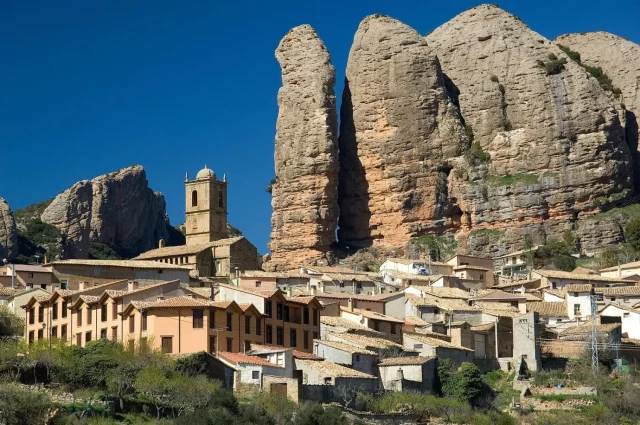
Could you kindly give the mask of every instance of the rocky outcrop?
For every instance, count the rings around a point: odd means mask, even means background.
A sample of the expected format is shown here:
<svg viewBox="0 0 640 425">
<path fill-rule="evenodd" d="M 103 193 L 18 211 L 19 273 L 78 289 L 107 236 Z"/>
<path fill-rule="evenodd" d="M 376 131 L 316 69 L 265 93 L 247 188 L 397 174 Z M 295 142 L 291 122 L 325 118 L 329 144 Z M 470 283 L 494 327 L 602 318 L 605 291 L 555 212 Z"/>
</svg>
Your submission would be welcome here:
<svg viewBox="0 0 640 425">
<path fill-rule="evenodd" d="M 337 133 L 337 120 L 334 95 L 335 71 L 324 43 L 309 25 L 302 25 L 292 29 L 281 41 L 276 51 L 276 57 L 282 69 L 282 85 L 278 94 L 279 111 L 275 144 L 275 178 L 271 185 L 273 214 L 270 247 L 273 259 L 264 267 L 275 269 L 308 263 L 329 262 L 328 254 L 334 241 L 338 217 L 337 194 L 338 162 Z"/>
<path fill-rule="evenodd" d="M 111 247 L 123 257 L 131 257 L 147 250 L 155 248 L 159 239 L 168 239 L 168 222 L 164 197 L 161 193 L 154 192 L 149 188 L 144 169 L 140 166 L 132 166 L 106 175 L 100 176 L 90 181 L 81 181 L 57 196 L 41 215 L 41 220 L 58 228 L 63 236 L 63 258 L 88 258 L 90 242 L 105 244 Z"/>
<path fill-rule="evenodd" d="M 621 110 L 626 129 L 626 139 L 634 158 L 634 174 L 636 187 L 640 187 L 640 154 L 638 150 L 638 131 L 640 120 L 638 116 L 640 112 L 640 45 L 615 35 L 605 32 L 594 32 L 590 33 L 569 34 L 558 37 L 556 41 L 559 45 L 564 46 L 580 54 L 580 62 L 588 66 L 601 68 L 610 80 L 614 89 L 620 90 L 621 94 L 617 100 L 622 107 Z"/>
<path fill-rule="evenodd" d="M 448 89 L 458 103 L 468 129 L 480 147 L 466 157 L 489 154 L 491 159 L 482 164 L 470 162 L 467 170 L 455 174 L 449 186 L 450 195 L 456 198 L 462 213 L 461 225 L 457 233 L 461 246 L 476 254 L 499 254 L 522 247 L 525 233 L 541 240 L 562 234 L 565 230 L 577 228 L 581 219 L 597 211 L 599 204 L 612 198 L 624 197 L 632 186 L 630 154 L 618 113 L 608 93 L 577 63 L 573 61 L 555 44 L 529 29 L 520 19 L 492 5 L 484 5 L 466 11 L 438 28 L 426 37 L 429 46 L 436 51 L 448 80 Z M 493 234 L 493 240 L 487 240 L 487 234 Z"/>
<path fill-rule="evenodd" d="M 411 236 L 433 232 L 443 232 L 452 226 L 459 215 L 459 209 L 450 195 L 450 172 L 455 166 L 453 160 L 463 154 L 470 145 L 456 106 L 448 95 L 438 59 L 426 42 L 416 31 L 396 20 L 382 15 L 373 15 L 364 19 L 356 32 L 347 65 L 345 86 L 341 108 L 339 204 L 340 208 L 339 239 L 342 244 L 357 247 L 373 245 L 387 248 L 403 246 Z"/>
<path fill-rule="evenodd" d="M 0 198 L 0 266 L 2 259 L 12 259 L 17 253 L 17 247 L 18 249 L 16 226 L 15 221 L 8 204 L 3 198 Z"/>
</svg>

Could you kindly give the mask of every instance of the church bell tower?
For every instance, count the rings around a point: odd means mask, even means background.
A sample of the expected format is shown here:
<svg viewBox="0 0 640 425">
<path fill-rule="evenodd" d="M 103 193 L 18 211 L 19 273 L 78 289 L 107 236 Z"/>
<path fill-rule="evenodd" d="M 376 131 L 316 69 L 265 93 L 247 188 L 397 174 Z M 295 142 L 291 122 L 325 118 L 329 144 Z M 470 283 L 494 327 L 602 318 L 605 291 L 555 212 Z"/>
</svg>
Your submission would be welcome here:
<svg viewBox="0 0 640 425">
<path fill-rule="evenodd" d="M 189 181 L 188 173 L 185 180 L 186 196 L 186 245 L 192 245 L 203 244 L 221 239 L 227 238 L 227 186 L 226 175 L 222 180 L 218 180 L 214 171 L 210 169 L 205 165 L 203 169 L 198 172 L 195 180 Z"/>
</svg>

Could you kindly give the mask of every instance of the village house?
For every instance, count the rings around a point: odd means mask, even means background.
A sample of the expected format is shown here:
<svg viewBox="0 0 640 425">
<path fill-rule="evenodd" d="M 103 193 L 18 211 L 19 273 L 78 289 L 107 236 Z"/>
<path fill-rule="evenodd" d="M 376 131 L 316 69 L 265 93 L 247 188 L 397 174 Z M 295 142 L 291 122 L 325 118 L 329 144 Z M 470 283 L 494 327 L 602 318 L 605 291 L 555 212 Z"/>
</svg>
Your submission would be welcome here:
<svg viewBox="0 0 640 425">
<path fill-rule="evenodd" d="M 329 305 L 348 306 L 350 301 L 354 308 L 380 313 L 399 318 L 404 316 L 404 292 L 397 292 L 375 295 L 356 295 L 337 293 L 327 293 L 319 292 L 315 297 L 326 306 L 323 314 L 328 315 L 338 315 L 337 310 L 334 312 L 328 308 Z"/>
<path fill-rule="evenodd" d="M 0 266 L 0 283 L 5 287 L 9 287 L 29 289 L 40 288 L 53 292 L 54 277 L 50 269 L 37 265 L 7 264 L 4 266 Z"/>
<path fill-rule="evenodd" d="M 383 262 L 379 268 L 380 273 L 384 276 L 387 272 L 397 272 L 416 275 L 451 275 L 453 271 L 453 267 L 451 265 L 441 262 L 430 261 L 429 259 L 425 260 L 421 260 L 397 258 L 388 258 Z"/>
<path fill-rule="evenodd" d="M 411 286 L 416 287 L 423 287 L 427 286 L 438 287 L 448 287 L 466 289 L 459 278 L 455 276 L 435 274 L 437 275 L 419 275 L 393 271 L 384 273 L 383 281 L 398 288 L 406 288 Z"/>
<path fill-rule="evenodd" d="M 496 274 L 503 276 L 508 276 L 514 278 L 525 278 L 528 272 L 532 266 L 533 256 L 538 247 L 537 245 L 528 250 L 520 250 L 498 257 L 495 263 Z"/>
<path fill-rule="evenodd" d="M 355 370 L 372 375 L 376 373 L 375 367 L 377 362 L 378 356 L 376 352 L 356 346 L 343 343 L 337 341 L 321 340 L 314 340 L 314 354 L 325 359 L 330 362 L 347 366 Z"/>
<path fill-rule="evenodd" d="M 632 307 L 640 302 L 640 286 L 615 286 L 617 287 L 594 288 L 594 289 L 598 302 L 606 304 L 613 303 L 628 307 Z"/>
<path fill-rule="evenodd" d="M 472 361 L 474 357 L 474 350 L 464 347 L 455 345 L 440 338 L 436 338 L 429 334 L 409 333 L 403 334 L 403 344 L 406 349 L 410 350 L 417 351 L 421 357 L 436 357 L 440 359 L 450 359 L 458 364 Z"/>
<path fill-rule="evenodd" d="M 396 342 L 402 342 L 402 327 L 405 320 L 375 312 L 354 308 L 352 302 L 349 302 L 348 306 L 341 306 L 339 314 L 341 318 L 351 321 L 378 332 L 382 333 L 384 337 Z"/>
<path fill-rule="evenodd" d="M 357 322 L 346 319 L 340 316 L 328 316 L 323 314 L 320 318 L 321 326 L 321 336 L 328 332 L 335 333 L 353 333 L 365 335 L 380 336 L 384 335 L 380 332 L 377 332 Z"/>
<path fill-rule="evenodd" d="M 267 290 L 272 290 L 279 289 L 286 293 L 289 288 L 301 288 L 311 292 L 310 281 L 311 276 L 297 271 L 277 272 L 268 272 L 260 270 L 246 270 L 233 280 L 236 286 L 248 289 Z"/>
<path fill-rule="evenodd" d="M 406 392 L 410 391 L 429 392 L 433 392 L 435 388 L 436 376 L 436 358 L 412 356 L 413 357 L 406 357 L 384 358 L 378 365 L 380 380 L 382 387 L 385 391 L 393 391 Z"/>
<path fill-rule="evenodd" d="M 378 385 L 378 381 L 376 377 L 338 364 L 326 361 L 310 360 L 296 360 L 296 369 L 302 371 L 302 385 L 325 385 L 334 386 L 336 389 L 342 387 L 348 389 L 366 393 L 371 393 L 376 391 Z"/>
<path fill-rule="evenodd" d="M 498 289 L 507 292 L 519 292 L 521 293 L 524 288 L 525 292 L 540 290 L 541 286 L 541 279 L 532 279 L 530 280 L 515 280 L 507 282 L 500 283 L 493 286 L 492 289 Z"/>
<path fill-rule="evenodd" d="M 233 380 L 234 384 L 234 392 L 238 392 L 238 386 L 242 384 L 254 385 L 262 389 L 264 376 L 278 376 L 292 378 L 293 374 L 293 370 L 292 366 L 286 367 L 275 364 L 261 357 L 242 353 L 230 352 L 219 352 L 217 358 L 233 370 L 235 375 Z"/>
<path fill-rule="evenodd" d="M 405 350 L 402 344 L 396 343 L 380 336 L 365 335 L 350 333 L 343 333 L 339 334 L 327 332 L 321 336 L 323 340 L 339 342 L 357 347 L 361 349 L 365 349 L 376 353 L 397 352 L 412 352 L 412 350 Z M 417 355 L 414 351 L 412 355 Z"/>
<path fill-rule="evenodd" d="M 264 344 L 293 348 L 306 352 L 312 352 L 312 340 L 320 337 L 320 311 L 323 307 L 315 297 L 311 296 L 289 297 L 278 289 L 261 291 L 248 289 L 230 285 L 220 284 L 215 300 L 224 301 L 235 301 L 241 304 L 253 304 L 264 317 Z"/>
<path fill-rule="evenodd" d="M 462 280 L 465 287 L 479 289 L 483 289 L 495 285 L 494 274 L 494 262 L 492 259 L 465 255 L 456 254 L 445 262 L 453 267 L 453 274 Z"/>
<path fill-rule="evenodd" d="M 571 326 L 575 326 L 575 323 L 572 323 L 569 317 L 567 304 L 565 301 L 559 302 L 540 301 L 538 302 L 527 302 L 527 310 L 530 312 L 537 312 L 542 321 L 544 321 L 546 328 L 555 330 L 557 332 Z"/>
<path fill-rule="evenodd" d="M 604 277 L 608 277 L 612 278 L 623 279 L 629 276 L 640 275 L 640 261 L 635 261 L 633 262 L 627 263 L 599 270 L 599 274 Z"/>
<path fill-rule="evenodd" d="M 612 321 L 621 323 L 621 337 L 640 340 L 640 311 L 630 307 L 614 304 L 608 304 L 600 311 L 601 323 L 606 324 Z"/>
<path fill-rule="evenodd" d="M 600 276 L 591 274 L 579 274 L 568 272 L 552 270 L 546 270 L 540 269 L 531 272 L 532 278 L 541 280 L 541 287 L 547 287 L 551 289 L 557 289 L 564 290 L 567 285 L 577 284 L 580 285 L 592 285 L 596 287 L 621 286 L 631 286 L 635 285 L 635 281 L 628 281 L 620 278 Z"/>
<path fill-rule="evenodd" d="M 3 289 L 8 289 L 12 291 L 8 291 L 11 295 L 5 296 L 7 297 L 1 296 L 5 299 L 0 299 L 0 305 L 5 305 L 7 309 L 20 318 L 25 319 L 26 315 L 25 310 L 21 307 L 24 305 L 34 296 L 46 297 L 51 296 L 51 293 L 44 289 L 39 287 L 29 290 L 11 290 L 11 288 L 0 288 L 0 296 L 2 295 Z"/>
<path fill-rule="evenodd" d="M 526 313 L 526 303 L 529 298 L 532 301 L 538 301 L 539 299 L 531 294 L 527 294 L 523 292 L 517 293 L 511 293 L 498 290 L 494 290 L 471 298 L 469 299 L 475 303 L 481 302 L 485 305 L 488 305 L 493 307 L 497 305 L 507 305 L 515 308 L 522 313 Z"/>
</svg>

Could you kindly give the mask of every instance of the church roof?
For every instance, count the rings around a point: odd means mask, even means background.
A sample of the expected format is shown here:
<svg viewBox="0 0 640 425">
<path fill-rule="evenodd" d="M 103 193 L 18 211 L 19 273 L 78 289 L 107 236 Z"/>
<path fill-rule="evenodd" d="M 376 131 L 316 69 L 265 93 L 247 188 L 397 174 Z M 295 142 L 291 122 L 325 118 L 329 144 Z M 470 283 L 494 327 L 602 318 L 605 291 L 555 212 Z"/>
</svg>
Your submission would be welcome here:
<svg viewBox="0 0 640 425">
<path fill-rule="evenodd" d="M 134 260 L 141 260 L 157 258 L 171 257 L 176 256 L 197 254 L 213 247 L 231 245 L 239 241 L 245 237 L 243 235 L 238 237 L 222 239 L 204 244 L 174 246 L 155 249 L 145 252 L 134 258 Z"/>
<path fill-rule="evenodd" d="M 209 169 L 207 165 L 205 164 L 204 168 L 198 172 L 196 176 L 196 180 L 205 179 L 216 178 L 215 172 L 213 170 Z"/>
</svg>

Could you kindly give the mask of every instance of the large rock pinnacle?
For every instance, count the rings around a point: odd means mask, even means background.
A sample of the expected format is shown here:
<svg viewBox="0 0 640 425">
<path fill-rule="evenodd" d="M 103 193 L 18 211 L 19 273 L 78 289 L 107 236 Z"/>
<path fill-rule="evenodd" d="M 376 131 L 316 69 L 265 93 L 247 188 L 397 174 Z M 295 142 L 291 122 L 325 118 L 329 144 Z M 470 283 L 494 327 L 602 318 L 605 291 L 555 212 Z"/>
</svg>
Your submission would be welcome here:
<svg viewBox="0 0 640 425">
<path fill-rule="evenodd" d="M 429 232 L 440 232 L 457 225 L 459 213 L 454 201 L 449 198 L 449 173 L 456 165 L 448 160 L 462 155 L 469 145 L 457 108 L 448 95 L 438 59 L 424 40 L 415 30 L 396 20 L 385 16 L 373 15 L 364 19 L 356 32 L 347 63 L 345 87 L 341 109 L 339 202 L 340 206 L 339 239 L 342 244 L 358 247 L 373 245 L 384 248 L 402 247 L 411 236 Z"/>
<path fill-rule="evenodd" d="M 0 266 L 2 263 L 2 259 L 10 259 L 17 255 L 18 247 L 15 221 L 8 204 L 3 198 L 0 198 Z"/>
<path fill-rule="evenodd" d="M 270 248 L 273 258 L 264 267 L 275 269 L 289 268 L 306 263 L 321 263 L 330 261 L 329 252 L 334 241 L 338 218 L 337 191 L 338 166 L 337 123 L 334 88 L 335 82 L 335 71 L 326 47 L 310 25 L 303 25 L 294 28 L 282 39 L 276 51 L 276 57 L 282 69 L 282 85 L 278 94 L 279 110 L 275 143 L 275 165 L 276 179 L 271 183 L 273 215 Z"/>
</svg>

